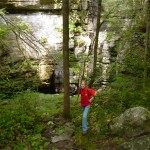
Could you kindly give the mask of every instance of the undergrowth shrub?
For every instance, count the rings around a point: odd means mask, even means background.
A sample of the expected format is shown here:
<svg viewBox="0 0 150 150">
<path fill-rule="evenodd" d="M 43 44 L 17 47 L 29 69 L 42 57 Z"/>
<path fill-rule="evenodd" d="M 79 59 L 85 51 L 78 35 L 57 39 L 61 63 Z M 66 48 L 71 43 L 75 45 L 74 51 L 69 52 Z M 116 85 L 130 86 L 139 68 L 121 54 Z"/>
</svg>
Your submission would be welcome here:
<svg viewBox="0 0 150 150">
<path fill-rule="evenodd" d="M 44 150 L 44 145 L 41 144 L 44 139 L 40 134 L 43 129 L 45 125 L 44 123 L 45 117 L 52 117 L 59 114 L 61 109 L 60 105 L 62 105 L 61 103 L 62 99 L 62 95 L 47 95 L 28 91 L 26 92 L 20 93 L 18 96 L 12 99 L 9 99 L 9 103 L 6 105 L 0 105 L 0 142 L 1 140 L 0 148 L 4 148 L 6 145 L 10 145 L 14 149 L 19 149 L 17 150 L 24 149 L 26 147 L 37 150 L 43 148 Z"/>
<path fill-rule="evenodd" d="M 25 79 L 25 77 L 21 77 L 21 74 L 19 78 L 18 76 L 18 79 L 9 79 L 6 77 L 4 77 L 6 78 L 1 80 L 0 78 L 0 88 L 1 86 L 0 95 L 0 100 L 1 100 L 12 97 L 16 95 L 16 93 L 19 93 L 24 91 L 28 89 L 33 90 L 37 90 L 37 88 L 39 84 L 39 79 L 36 77 L 32 77 L 28 79 Z"/>
</svg>

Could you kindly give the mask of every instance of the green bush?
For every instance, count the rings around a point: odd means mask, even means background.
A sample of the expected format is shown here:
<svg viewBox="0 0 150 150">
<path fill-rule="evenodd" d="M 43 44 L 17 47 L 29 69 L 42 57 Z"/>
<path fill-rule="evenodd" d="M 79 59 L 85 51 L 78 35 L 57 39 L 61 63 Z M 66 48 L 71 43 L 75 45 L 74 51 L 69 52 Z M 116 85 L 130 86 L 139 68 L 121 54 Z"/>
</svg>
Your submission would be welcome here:
<svg viewBox="0 0 150 150">
<path fill-rule="evenodd" d="M 26 92 L 21 93 L 13 99 L 9 99 L 9 101 L 7 105 L 0 105 L 0 135 L 0 142 L 1 140 L 0 148 L 4 148 L 4 146 L 9 145 L 10 145 L 15 149 L 22 149 L 27 146 L 37 150 L 44 145 L 41 145 L 43 138 L 40 133 L 42 133 L 41 132 L 45 126 L 44 122 L 46 117 L 48 116 L 49 118 L 59 114 L 61 109 L 60 105 L 62 105 L 61 100 L 62 102 L 62 95 L 46 95 L 38 93 L 28 91 Z"/>
</svg>

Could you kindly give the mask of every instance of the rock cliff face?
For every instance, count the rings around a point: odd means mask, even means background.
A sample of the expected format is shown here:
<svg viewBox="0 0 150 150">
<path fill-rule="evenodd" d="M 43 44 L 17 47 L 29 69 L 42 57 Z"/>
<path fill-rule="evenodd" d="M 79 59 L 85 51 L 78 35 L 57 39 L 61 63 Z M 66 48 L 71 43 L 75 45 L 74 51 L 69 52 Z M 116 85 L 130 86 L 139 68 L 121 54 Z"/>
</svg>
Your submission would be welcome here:
<svg viewBox="0 0 150 150">
<path fill-rule="evenodd" d="M 1 72 L 5 72 L 11 66 L 18 64 L 17 66 L 22 65 L 25 59 L 30 60 L 32 68 L 34 68 L 33 74 L 32 71 L 25 70 L 23 74 L 25 75 L 24 78 L 26 78 L 26 74 L 31 77 L 36 76 L 40 83 L 39 90 L 48 93 L 50 90 L 53 94 L 56 91 L 62 91 L 63 74 L 62 57 L 59 56 L 62 55 L 62 27 L 61 4 L 56 5 L 53 0 L 22 0 L 24 1 L 16 0 L 3 0 L 0 4 L 0 8 L 5 8 L 9 12 L 6 15 L 7 21 L 11 21 L 16 20 L 21 27 L 28 26 L 28 32 L 16 32 L 18 33 L 11 32 L 11 34 L 8 38 L 11 42 L 9 50 L 5 51 L 1 48 L 0 51 L 0 59 L 2 66 Z M 70 41 L 69 45 L 70 51 L 74 53 L 74 57 L 78 58 L 82 54 L 87 55 L 92 44 L 93 37 L 94 39 L 94 34 L 96 19 L 89 15 L 93 12 L 93 9 L 97 9 L 95 0 L 94 3 L 91 3 L 88 14 L 89 18 L 86 19 L 90 21 L 89 22 L 87 27 L 85 27 L 86 33 L 81 35 L 78 33 L 70 33 Z M 98 50 L 99 56 L 99 61 L 98 65 L 101 68 L 103 84 L 106 82 L 109 77 L 109 69 L 110 59 L 109 48 L 114 46 L 115 39 L 111 41 L 107 41 L 107 31 L 101 31 L 99 35 L 99 46 Z M 74 73 L 73 69 L 70 68 L 70 82 L 76 84 L 78 77 Z M 91 62 L 86 65 L 86 74 L 92 70 L 93 57 L 91 54 Z M 83 9 L 87 10 L 86 9 L 90 6 L 87 6 L 87 1 L 83 1 Z M 20 71 L 17 68 L 14 72 L 13 76 Z M 77 9 L 81 6 L 74 6 L 73 9 Z M 6 22 L 3 18 L 0 18 L 1 21 Z"/>
<path fill-rule="evenodd" d="M 25 81 L 20 83 L 21 84 L 30 79 L 30 84 L 24 84 L 25 87 L 23 89 L 27 88 L 33 85 L 32 84 L 38 83 L 37 85 L 39 90 L 46 93 L 55 93 L 54 80 L 54 59 L 50 53 L 51 52 L 62 48 L 56 45 L 62 45 L 62 34 L 56 31 L 56 28 L 60 28 L 62 25 L 62 17 L 59 15 L 54 15 L 59 13 L 60 14 L 59 10 L 61 6 L 55 5 L 53 1 L 50 1 L 46 4 L 45 1 L 39 0 L 23 0 L 25 1 L 16 0 L 14 1 L 4 0 L 0 2 L 0 8 L 5 8 L 8 14 L 0 17 L 0 21 L 5 24 L 8 24 L 9 26 L 13 26 L 13 30 L 9 31 L 9 36 L 6 37 L 9 42 L 8 46 L 2 44 L 0 48 L 0 72 L 4 80 L 6 76 L 9 80 L 8 83 L 12 80 L 20 80 Z M 21 29 L 23 26 L 28 28 L 27 31 Z M 48 11 L 55 11 L 55 13 L 51 13 Z M 4 84 L 4 90 L 6 87 Z M 17 26 L 19 23 L 19 27 Z M 36 81 L 32 81 L 36 79 Z"/>
<path fill-rule="evenodd" d="M 0 8 L 5 8 L 9 11 L 14 12 L 21 11 L 22 13 L 22 10 L 35 11 L 40 11 L 38 10 L 45 11 L 53 10 L 57 9 L 61 9 L 61 3 L 57 3 L 56 5 L 55 0 L 1 0 L 0 4 Z"/>
<path fill-rule="evenodd" d="M 29 77 L 37 78 L 38 82 L 40 83 L 38 89 L 43 92 L 49 93 L 53 93 L 57 92 L 62 91 L 63 76 L 62 65 L 62 57 L 58 56 L 63 54 L 62 53 L 62 17 L 60 14 L 61 9 L 61 4 L 54 4 L 54 1 L 49 0 L 49 1 L 38 0 L 30 1 L 28 0 L 24 1 L 14 0 L 16 1 L 11 1 L 6 1 L 0 2 L 0 9 L 5 7 L 9 14 L 0 17 L 0 21 L 11 26 L 13 25 L 16 28 L 9 32 L 7 39 L 9 42 L 8 47 L 4 49 L 2 44 L 0 51 L 0 57 L 1 67 L 0 72 L 3 73 L 3 76 L 9 76 L 9 79 L 14 78 L 14 76 L 19 78 L 19 74 L 23 74 L 23 80 Z M 28 61 L 32 64 L 30 70 L 28 65 L 25 70 L 24 62 Z M 74 74 L 70 72 L 71 82 L 76 82 Z M 72 40 L 69 45 L 71 50 L 74 48 L 74 43 Z M 27 31 L 21 31 L 20 28 L 28 27 Z M 17 69 L 24 65 L 24 69 Z M 12 70 L 10 74 L 9 68 Z M 19 24 L 19 27 L 15 26 Z"/>
</svg>

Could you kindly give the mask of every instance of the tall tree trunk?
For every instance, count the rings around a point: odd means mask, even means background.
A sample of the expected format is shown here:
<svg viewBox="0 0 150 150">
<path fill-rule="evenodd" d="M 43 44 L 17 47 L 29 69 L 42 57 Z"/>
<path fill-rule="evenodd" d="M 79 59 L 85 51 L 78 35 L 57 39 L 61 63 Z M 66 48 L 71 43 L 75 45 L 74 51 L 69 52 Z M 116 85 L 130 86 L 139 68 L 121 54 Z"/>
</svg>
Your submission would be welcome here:
<svg viewBox="0 0 150 150">
<path fill-rule="evenodd" d="M 150 27 L 149 28 L 150 24 L 150 0 L 148 0 L 147 3 L 147 12 L 146 16 L 147 14 L 146 27 L 146 36 L 145 49 L 144 64 L 144 77 L 143 86 L 145 89 L 147 77 L 147 59 L 149 51 L 149 41 Z"/>
<path fill-rule="evenodd" d="M 89 86 L 92 87 L 94 82 L 94 78 L 96 75 L 97 66 L 96 68 L 97 62 L 97 54 L 98 42 L 99 34 L 101 23 L 100 22 L 101 16 L 102 4 L 102 0 L 98 0 L 98 6 L 97 19 L 96 34 L 95 38 L 94 51 L 94 55 L 93 70 L 91 79 L 90 84 Z"/>
<path fill-rule="evenodd" d="M 69 89 L 69 0 L 63 0 L 63 11 L 62 9 L 63 13 L 63 63 L 64 79 L 64 109 L 63 114 L 65 119 L 69 119 L 70 117 L 70 106 Z"/>
</svg>

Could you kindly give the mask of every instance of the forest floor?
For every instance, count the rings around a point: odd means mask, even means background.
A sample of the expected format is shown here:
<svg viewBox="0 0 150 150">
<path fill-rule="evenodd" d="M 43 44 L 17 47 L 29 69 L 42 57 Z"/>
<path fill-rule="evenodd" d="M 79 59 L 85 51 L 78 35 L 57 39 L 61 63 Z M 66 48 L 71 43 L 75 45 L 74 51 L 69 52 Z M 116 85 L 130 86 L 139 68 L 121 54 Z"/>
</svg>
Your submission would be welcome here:
<svg viewBox="0 0 150 150">
<path fill-rule="evenodd" d="M 111 117 L 106 111 L 106 106 L 103 110 L 101 102 L 95 99 L 95 103 L 92 103 L 89 115 L 89 129 L 87 135 L 82 135 L 81 121 L 82 119 L 82 112 L 80 104 L 77 96 L 71 97 L 71 109 L 70 116 L 71 120 L 67 121 L 63 119 L 62 115 L 63 105 L 63 94 L 56 95 L 44 94 L 28 91 L 20 94 L 13 98 L 5 100 L 8 102 L 4 104 L 5 101 L 2 101 L 0 107 L 0 118 L 4 118 L 0 120 L 0 132 L 1 130 L 0 139 L 1 139 L 0 146 L 0 150 L 24 150 L 24 148 L 28 150 L 64 150 L 116 150 L 122 139 L 111 135 L 109 132 L 107 120 Z M 22 141 L 20 138 L 21 135 Z"/>
<path fill-rule="evenodd" d="M 103 137 L 99 137 L 95 135 L 94 135 L 93 131 L 89 129 L 87 133 L 88 134 L 83 135 L 82 132 L 82 130 L 79 130 L 79 127 L 75 128 L 74 127 L 74 131 L 70 139 L 66 140 L 61 140 L 57 142 L 49 144 L 46 150 L 115 150 L 117 149 L 117 145 L 115 141 L 113 136 L 109 135 Z M 53 131 L 48 128 L 46 128 L 42 135 L 46 140 L 44 141 L 51 141 L 53 135 Z M 61 126 L 65 126 L 66 121 L 61 119 L 63 118 L 60 119 L 61 123 L 60 122 Z M 55 128 L 60 127 L 59 125 L 57 126 L 55 126 Z M 73 125 L 75 126 L 75 124 Z"/>
</svg>

